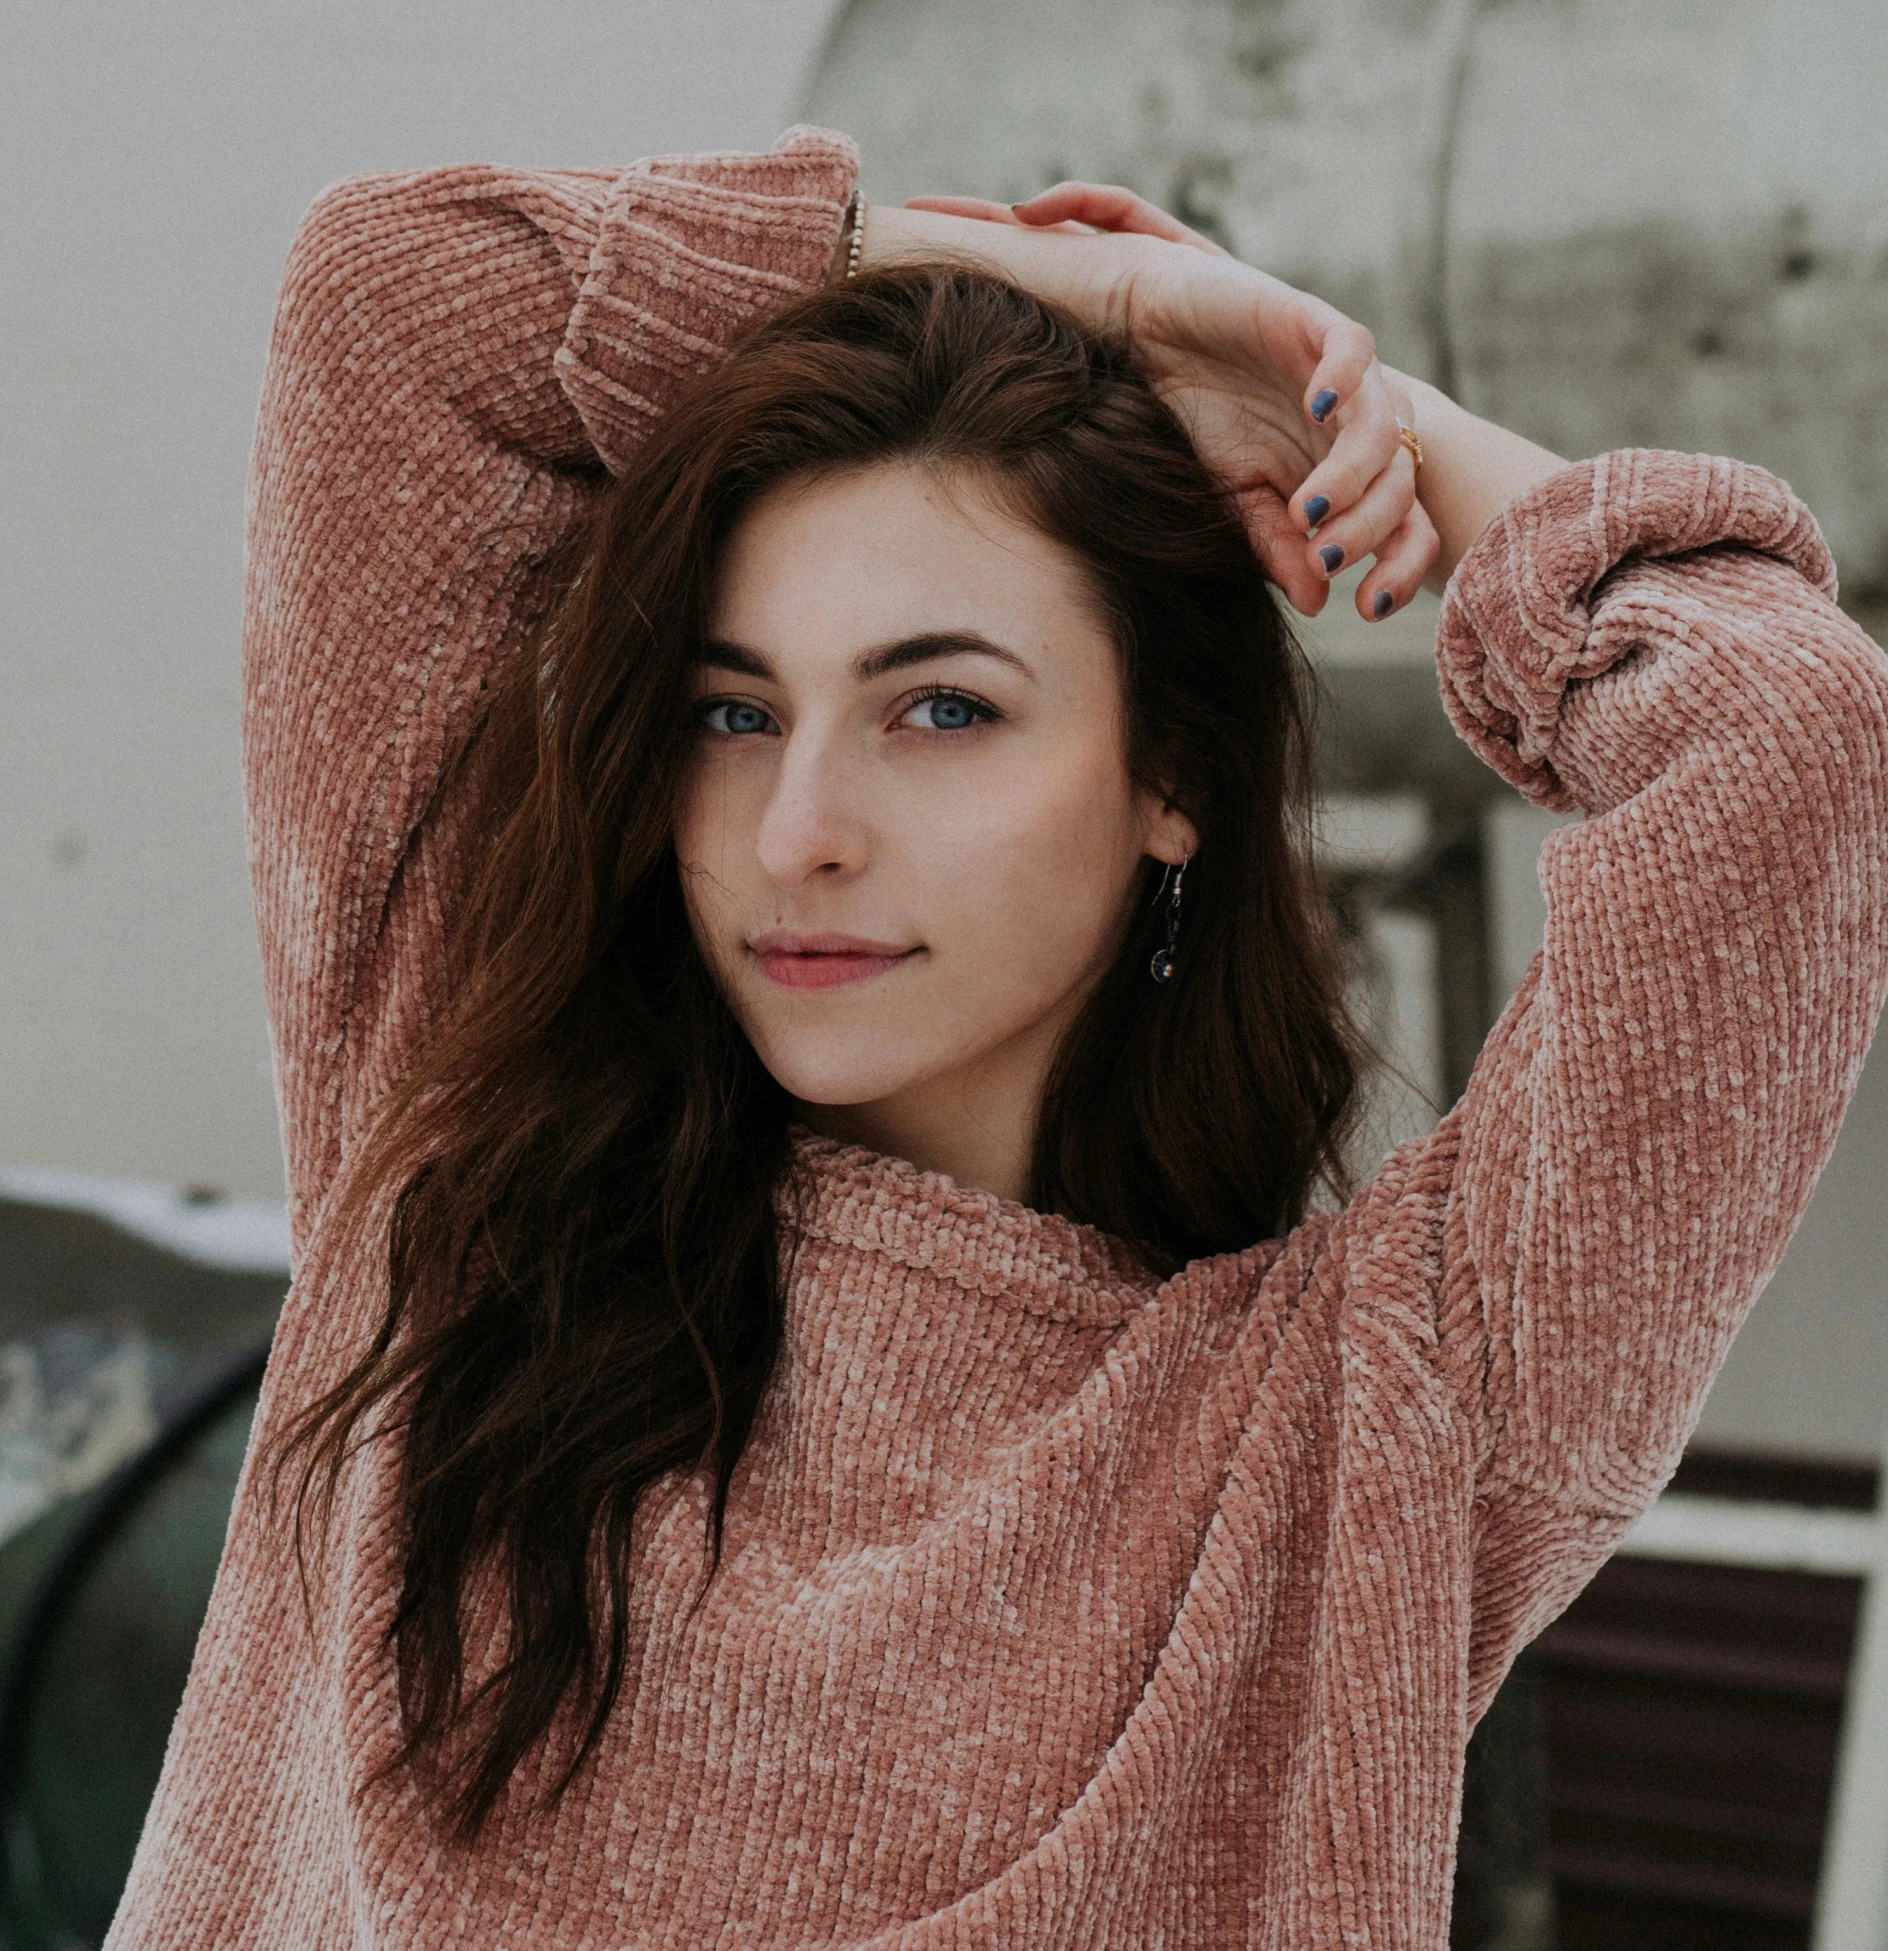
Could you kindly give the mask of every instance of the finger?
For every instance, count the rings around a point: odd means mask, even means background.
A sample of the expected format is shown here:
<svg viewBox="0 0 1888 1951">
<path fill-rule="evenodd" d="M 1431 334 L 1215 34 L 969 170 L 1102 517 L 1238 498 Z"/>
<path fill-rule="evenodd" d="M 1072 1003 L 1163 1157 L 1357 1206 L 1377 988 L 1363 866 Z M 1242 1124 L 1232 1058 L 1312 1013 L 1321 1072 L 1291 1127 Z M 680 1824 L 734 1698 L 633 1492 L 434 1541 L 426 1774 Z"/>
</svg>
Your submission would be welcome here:
<svg viewBox="0 0 1888 1951">
<path fill-rule="evenodd" d="M 1266 574 L 1301 614 L 1314 617 L 1324 606 L 1329 594 L 1329 580 L 1306 560 L 1303 532 L 1294 523 L 1283 495 L 1267 484 L 1240 490 L 1235 498 L 1250 540 Z"/>
<path fill-rule="evenodd" d="M 1426 511 L 1415 503 L 1402 523 L 1378 549 L 1376 561 L 1355 592 L 1356 609 L 1368 620 L 1381 621 L 1404 607 L 1421 587 L 1440 554 L 1439 537 Z"/>
<path fill-rule="evenodd" d="M 1220 245 L 1133 192 L 1122 187 L 1067 180 L 1014 206 L 1019 220 L 1034 227 L 1074 221 L 1108 232 L 1151 235 L 1220 256 L 1228 255 Z"/>
<path fill-rule="evenodd" d="M 1380 367 L 1372 360 L 1362 379 L 1324 416 L 1323 425 L 1337 429 L 1329 450 L 1300 484 L 1292 497 L 1292 508 L 1306 530 L 1325 524 L 1354 508 L 1377 478 L 1387 470 L 1401 448 L 1398 411 Z"/>
<path fill-rule="evenodd" d="M 1399 441 L 1387 465 L 1354 504 L 1341 515 L 1331 517 L 1317 527 L 1314 536 L 1300 545 L 1305 561 L 1315 564 L 1327 578 L 1377 552 L 1403 523 L 1415 501 L 1413 458 Z"/>
<path fill-rule="evenodd" d="M 1017 226 L 1019 221 L 1009 205 L 982 198 L 945 195 L 924 195 L 907 199 L 903 207 Z"/>
<path fill-rule="evenodd" d="M 1376 349 L 1373 335 L 1363 326 L 1330 308 L 1319 306 L 1324 329 L 1316 363 L 1302 396 L 1305 413 L 1319 426 L 1345 426 L 1353 416 L 1375 364 Z"/>
</svg>

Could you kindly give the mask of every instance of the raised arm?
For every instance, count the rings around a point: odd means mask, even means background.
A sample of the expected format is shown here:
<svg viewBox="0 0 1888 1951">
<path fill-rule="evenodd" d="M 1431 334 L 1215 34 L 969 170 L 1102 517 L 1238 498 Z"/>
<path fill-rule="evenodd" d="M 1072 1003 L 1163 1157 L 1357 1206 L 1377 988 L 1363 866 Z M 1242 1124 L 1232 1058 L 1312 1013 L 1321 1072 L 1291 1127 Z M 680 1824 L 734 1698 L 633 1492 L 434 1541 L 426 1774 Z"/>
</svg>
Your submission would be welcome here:
<svg viewBox="0 0 1888 1951">
<path fill-rule="evenodd" d="M 1808 511 L 1762 469 L 1702 457 L 1624 452 L 1574 467 L 1379 363 L 1367 331 L 1242 264 L 1124 189 L 1066 183 L 1014 209 L 958 196 L 871 214 L 866 258 L 946 249 L 971 255 L 1092 319 L 1133 330 L 1157 385 L 1180 407 L 1203 455 L 1241 496 L 1255 548 L 1299 609 L 1316 611 L 1331 573 L 1373 553 L 1355 598 L 1364 617 L 1388 615 L 1425 580 L 1446 589 L 1439 644 L 1445 699 L 1459 730 L 1498 771 L 1539 802 L 1590 816 L 1549 843 L 1542 865 L 1549 912 L 1545 952 L 1489 1041 L 1465 1098 L 1427 1147 L 1357 1201 L 1348 1224 L 1371 1227 L 1385 1204 L 1447 1184 L 1439 1346 L 1478 1451 L 1477 1688 L 1484 1699 L 1508 1653 L 1578 1591 L 1673 1465 L 1733 1331 L 1782 1252 L 1834 1141 L 1888 978 L 1888 659 L 1835 608 L 1833 566 Z M 1421 435 L 1420 474 L 1398 422 Z"/>
<path fill-rule="evenodd" d="M 1576 1592 L 1673 1467 L 1732 1334 L 1779 1259 L 1829 1153 L 1881 1005 L 1888 968 L 1888 659 L 1835 607 L 1833 566 L 1812 518 L 1781 482 L 1756 467 L 1693 456 L 1624 451 L 1554 473 L 1501 512 L 1468 550 L 1445 596 L 1439 647 L 1445 697 L 1458 728 L 1493 766 L 1537 803 L 1587 814 L 1549 839 L 1541 863 L 1548 913 L 1544 951 L 1488 1043 L 1457 1117 L 1460 1148 L 1444 1245 L 1458 1278 L 1455 1321 L 1482 1434 L 1476 1579 L 1479 1687 Z"/>
<path fill-rule="evenodd" d="M 455 887 L 455 807 L 440 786 L 475 722 L 487 673 L 515 650 L 545 604 L 543 564 L 682 381 L 716 357 L 751 320 L 827 273 L 857 168 L 852 145 L 823 131 L 794 130 L 767 155 L 658 159 L 621 171 L 518 171 L 485 166 L 354 179 L 325 194 L 308 213 L 291 250 L 275 325 L 252 472 L 245 622 L 245 747 L 251 855 L 298 1249 L 305 1240 L 347 1149 L 404 1063 L 436 1000 L 443 934 Z"/>
</svg>

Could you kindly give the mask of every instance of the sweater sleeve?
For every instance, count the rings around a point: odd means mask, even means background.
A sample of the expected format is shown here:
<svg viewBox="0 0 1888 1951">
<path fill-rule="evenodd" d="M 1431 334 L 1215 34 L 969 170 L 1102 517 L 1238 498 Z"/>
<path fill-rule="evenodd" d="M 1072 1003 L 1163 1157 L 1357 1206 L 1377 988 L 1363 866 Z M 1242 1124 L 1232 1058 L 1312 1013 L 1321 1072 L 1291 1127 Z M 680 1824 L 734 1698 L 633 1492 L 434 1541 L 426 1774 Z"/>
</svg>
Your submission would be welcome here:
<svg viewBox="0 0 1888 1951">
<path fill-rule="evenodd" d="M 351 1144 L 405 1064 L 434 1004 L 456 875 L 452 795 L 441 788 L 475 721 L 485 677 L 521 643 L 548 597 L 542 565 L 683 382 L 722 354 L 744 327 L 826 273 L 857 169 L 852 144 L 821 130 L 795 129 L 766 155 L 655 159 L 621 171 L 522 171 L 483 166 L 358 178 L 323 194 L 296 234 L 277 311 L 251 476 L 244 637 L 244 735 L 250 850 L 298 1254 Z"/>
<path fill-rule="evenodd" d="M 1515 1648 L 1566 1605 L 1671 1472 L 1735 1330 L 1781 1256 L 1832 1146 L 1883 999 L 1888 940 L 1888 659 L 1834 604 L 1834 566 L 1811 516 L 1783 484 L 1759 468 L 1703 457 L 1624 451 L 1563 471 L 1517 502 L 1477 540 L 1447 589 L 1438 641 L 1445 703 L 1467 741 L 1535 803 L 1586 815 L 1550 837 L 1540 863 L 1548 916 L 1543 951 L 1489 1041 L 1454 1120 L 1459 1147 L 1444 1236 L 1467 1341 L 1479 1454 L 1475 1577 L 1478 1691 L 1484 1697 Z"/>
</svg>

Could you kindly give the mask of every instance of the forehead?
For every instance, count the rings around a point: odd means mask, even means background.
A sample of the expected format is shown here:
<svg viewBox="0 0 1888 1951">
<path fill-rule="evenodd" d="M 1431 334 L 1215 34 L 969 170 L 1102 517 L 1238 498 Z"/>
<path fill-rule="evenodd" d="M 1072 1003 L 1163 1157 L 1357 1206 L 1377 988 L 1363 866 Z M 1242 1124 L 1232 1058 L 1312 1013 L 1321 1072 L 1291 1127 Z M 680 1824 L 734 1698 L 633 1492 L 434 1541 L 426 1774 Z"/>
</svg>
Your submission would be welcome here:
<svg viewBox="0 0 1888 1951">
<path fill-rule="evenodd" d="M 969 474 L 947 474 L 909 462 L 893 462 L 784 484 L 763 497 L 732 531 L 719 566 L 710 620 L 711 634 L 781 658 L 843 661 L 860 648 L 938 631 L 977 631 L 1028 659 L 1109 655 L 1113 646 L 1086 566 L 1078 556 L 1005 508 Z"/>
</svg>

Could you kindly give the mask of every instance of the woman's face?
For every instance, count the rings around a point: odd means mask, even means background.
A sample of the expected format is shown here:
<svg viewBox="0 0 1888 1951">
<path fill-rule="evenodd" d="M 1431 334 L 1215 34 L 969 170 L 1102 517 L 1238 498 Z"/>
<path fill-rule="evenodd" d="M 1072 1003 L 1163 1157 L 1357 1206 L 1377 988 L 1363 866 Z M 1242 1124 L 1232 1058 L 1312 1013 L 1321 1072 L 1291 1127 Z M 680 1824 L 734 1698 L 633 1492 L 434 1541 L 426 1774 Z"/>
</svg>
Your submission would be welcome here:
<svg viewBox="0 0 1888 1951">
<path fill-rule="evenodd" d="M 1129 780 L 1117 653 L 1077 557 L 1001 510 L 973 482 L 901 462 L 783 486 L 757 504 L 730 537 L 712 609 L 709 652 L 694 677 L 700 739 L 678 812 L 677 850 L 695 935 L 767 1069 L 803 1107 L 856 1107 L 859 1118 L 809 1118 L 819 1128 L 929 1162 L 946 1127 L 1032 1122 L 1054 1043 L 1119 946 L 1141 857 L 1182 860 L 1195 844 L 1189 823 Z"/>
</svg>

